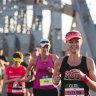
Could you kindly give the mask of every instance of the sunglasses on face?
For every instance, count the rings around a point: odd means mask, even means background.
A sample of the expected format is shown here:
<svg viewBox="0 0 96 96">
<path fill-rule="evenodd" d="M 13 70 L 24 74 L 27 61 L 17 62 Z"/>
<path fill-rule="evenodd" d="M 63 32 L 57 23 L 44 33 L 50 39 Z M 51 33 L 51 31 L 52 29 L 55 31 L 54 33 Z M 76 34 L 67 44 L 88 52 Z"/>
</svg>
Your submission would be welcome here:
<svg viewBox="0 0 96 96">
<path fill-rule="evenodd" d="M 39 42 L 42 43 L 49 43 L 49 41 L 41 41 L 43 42 Z"/>
<path fill-rule="evenodd" d="M 49 46 L 50 45 L 46 45 L 42 48 L 48 48 Z"/>
</svg>

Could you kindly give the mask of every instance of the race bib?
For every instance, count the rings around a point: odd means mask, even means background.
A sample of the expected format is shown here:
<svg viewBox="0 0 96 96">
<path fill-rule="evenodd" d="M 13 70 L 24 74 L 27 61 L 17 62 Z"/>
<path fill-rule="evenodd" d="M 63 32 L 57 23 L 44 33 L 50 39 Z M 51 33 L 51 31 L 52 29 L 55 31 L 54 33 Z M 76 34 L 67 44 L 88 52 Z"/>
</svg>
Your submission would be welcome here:
<svg viewBox="0 0 96 96">
<path fill-rule="evenodd" d="M 53 77 L 47 76 L 42 76 L 40 79 L 40 86 L 46 86 L 53 85 L 52 78 Z"/>
<path fill-rule="evenodd" d="M 84 88 L 79 86 L 78 85 L 78 84 L 67 84 L 65 87 L 65 92 L 64 90 L 65 95 L 63 96 L 84 96 Z"/>
<path fill-rule="evenodd" d="M 19 93 L 24 92 L 22 90 L 22 86 L 21 86 L 17 83 L 13 84 L 15 83 L 13 83 L 12 93 Z"/>
<path fill-rule="evenodd" d="M 12 93 L 19 93 L 23 92 L 22 89 L 16 90 L 18 89 L 12 89 Z"/>
</svg>

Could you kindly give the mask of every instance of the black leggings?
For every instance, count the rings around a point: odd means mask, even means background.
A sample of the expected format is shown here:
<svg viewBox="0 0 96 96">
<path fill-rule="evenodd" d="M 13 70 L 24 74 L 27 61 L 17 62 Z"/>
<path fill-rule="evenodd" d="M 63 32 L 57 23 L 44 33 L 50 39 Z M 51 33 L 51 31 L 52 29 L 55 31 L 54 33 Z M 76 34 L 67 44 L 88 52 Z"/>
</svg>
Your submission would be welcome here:
<svg viewBox="0 0 96 96">
<path fill-rule="evenodd" d="M 37 89 L 33 89 L 33 92 L 34 96 L 58 96 L 58 92 L 57 89 L 53 89 L 43 90 Z"/>
<path fill-rule="evenodd" d="M 24 94 L 17 94 L 7 93 L 7 96 L 24 96 Z"/>
</svg>

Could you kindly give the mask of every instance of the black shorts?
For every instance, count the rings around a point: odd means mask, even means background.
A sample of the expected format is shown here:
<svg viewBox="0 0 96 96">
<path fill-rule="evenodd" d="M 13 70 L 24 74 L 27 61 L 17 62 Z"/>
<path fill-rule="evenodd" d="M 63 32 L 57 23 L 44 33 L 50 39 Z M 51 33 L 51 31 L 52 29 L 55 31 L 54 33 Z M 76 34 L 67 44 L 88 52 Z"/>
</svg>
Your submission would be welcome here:
<svg viewBox="0 0 96 96">
<path fill-rule="evenodd" d="M 7 93 L 7 96 L 24 96 L 24 94 L 17 94 Z"/>
<path fill-rule="evenodd" d="M 25 84 L 26 88 L 32 88 L 33 86 L 33 81 L 29 82 L 26 82 Z"/>
<path fill-rule="evenodd" d="M 37 89 L 33 89 L 33 92 L 34 96 L 58 96 L 58 92 L 57 89 L 53 89 L 43 90 Z"/>
</svg>

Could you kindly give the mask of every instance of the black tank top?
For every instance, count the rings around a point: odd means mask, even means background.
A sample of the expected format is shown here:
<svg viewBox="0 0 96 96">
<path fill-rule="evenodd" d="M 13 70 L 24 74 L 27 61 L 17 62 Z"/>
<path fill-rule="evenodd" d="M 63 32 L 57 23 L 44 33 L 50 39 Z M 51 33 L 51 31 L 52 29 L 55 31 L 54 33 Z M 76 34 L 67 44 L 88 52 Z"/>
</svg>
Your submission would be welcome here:
<svg viewBox="0 0 96 96">
<path fill-rule="evenodd" d="M 81 70 L 84 74 L 89 75 L 89 74 L 86 62 L 86 57 L 82 56 L 82 58 L 81 63 L 77 66 L 71 66 L 67 63 L 68 57 L 67 55 L 66 58 L 65 56 L 62 62 L 61 69 L 60 67 L 61 79 L 61 85 L 60 96 L 68 96 L 66 95 L 70 96 L 74 96 L 72 95 L 76 96 L 74 95 L 79 96 L 90 96 L 89 93 L 89 88 L 88 87 L 78 76 L 74 75 L 71 73 L 70 72 L 71 69 L 77 69 Z"/>
</svg>

